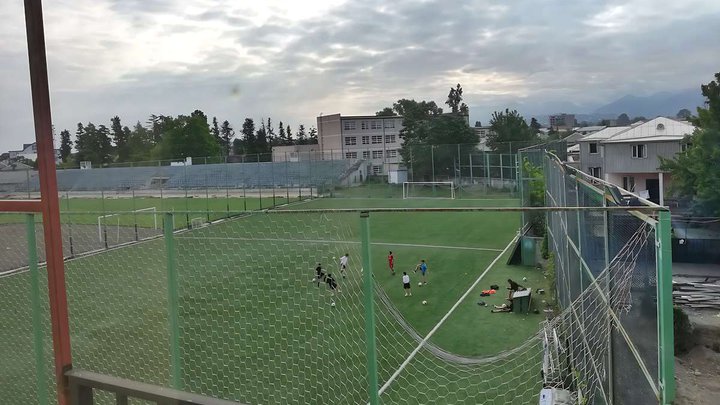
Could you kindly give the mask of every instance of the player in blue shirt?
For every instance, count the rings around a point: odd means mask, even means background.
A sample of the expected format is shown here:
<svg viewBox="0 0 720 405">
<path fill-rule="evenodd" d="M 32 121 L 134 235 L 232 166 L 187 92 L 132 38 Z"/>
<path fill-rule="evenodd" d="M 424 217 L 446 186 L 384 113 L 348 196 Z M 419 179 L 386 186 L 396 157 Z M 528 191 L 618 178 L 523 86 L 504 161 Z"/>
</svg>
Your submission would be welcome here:
<svg viewBox="0 0 720 405">
<path fill-rule="evenodd" d="M 415 271 L 416 273 L 419 269 L 421 271 L 422 281 L 425 286 L 427 284 L 426 275 L 428 268 L 428 267 L 424 259 L 422 259 L 420 263 L 416 266 Z"/>
</svg>

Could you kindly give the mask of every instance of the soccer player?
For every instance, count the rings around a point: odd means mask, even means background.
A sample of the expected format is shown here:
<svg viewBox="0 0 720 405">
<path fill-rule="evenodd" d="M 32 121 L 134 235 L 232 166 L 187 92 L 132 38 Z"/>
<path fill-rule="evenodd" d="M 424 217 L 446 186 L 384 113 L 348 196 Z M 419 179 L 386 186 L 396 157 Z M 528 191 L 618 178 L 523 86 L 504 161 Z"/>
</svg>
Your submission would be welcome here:
<svg viewBox="0 0 720 405">
<path fill-rule="evenodd" d="M 335 291 L 340 292 L 340 290 L 336 281 L 333 277 L 332 274 L 328 273 L 326 278 L 326 282 L 331 293 L 333 296 Z"/>
<path fill-rule="evenodd" d="M 349 256 L 349 255 L 347 252 L 345 255 L 341 256 L 340 261 L 340 271 L 343 277 L 344 279 L 345 277 L 345 271 L 347 267 Z"/>
<path fill-rule="evenodd" d="M 388 265 L 392 273 L 392 275 L 395 275 L 394 266 L 394 257 L 392 251 L 389 251 L 388 260 Z"/>
<path fill-rule="evenodd" d="M 426 274 L 428 267 L 424 259 L 422 259 L 420 263 L 416 266 L 415 271 L 416 273 L 419 269 L 421 272 L 423 285 L 427 285 Z"/>
<path fill-rule="evenodd" d="M 321 282 L 326 280 L 324 279 L 326 279 L 325 273 L 320 263 L 318 263 L 316 269 L 315 268 L 316 273 L 316 277 L 315 279 L 317 282 L 317 287 L 319 288 Z"/>
<path fill-rule="evenodd" d="M 410 277 L 406 272 L 403 272 L 402 280 L 405 293 L 405 297 L 410 296 L 412 296 L 411 290 Z"/>
<path fill-rule="evenodd" d="M 509 284 L 508 291 L 509 289 L 508 295 L 508 299 L 512 299 L 513 292 L 525 290 L 523 289 L 525 288 L 514 281 L 510 279 L 508 279 L 508 286 Z"/>
</svg>

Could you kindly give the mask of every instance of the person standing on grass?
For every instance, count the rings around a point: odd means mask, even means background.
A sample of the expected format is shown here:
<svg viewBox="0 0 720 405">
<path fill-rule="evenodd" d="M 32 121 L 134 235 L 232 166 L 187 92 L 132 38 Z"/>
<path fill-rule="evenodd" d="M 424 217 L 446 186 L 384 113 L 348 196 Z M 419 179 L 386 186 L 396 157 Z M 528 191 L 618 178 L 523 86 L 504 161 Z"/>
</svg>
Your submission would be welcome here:
<svg viewBox="0 0 720 405">
<path fill-rule="evenodd" d="M 419 269 L 421 271 L 422 281 L 425 286 L 427 284 L 426 275 L 426 274 L 428 267 L 424 259 L 423 258 L 417 266 L 416 265 L 415 271 L 416 273 Z"/>
<path fill-rule="evenodd" d="M 346 277 L 345 275 L 345 271 L 347 267 L 348 264 L 349 254 L 347 253 L 340 258 L 340 271 L 344 279 Z"/>
<path fill-rule="evenodd" d="M 392 251 L 389 251 L 388 260 L 388 265 L 393 275 L 395 274 L 394 267 L 394 257 Z"/>
<path fill-rule="evenodd" d="M 402 280 L 405 293 L 405 297 L 410 296 L 412 296 L 411 289 L 410 279 L 409 275 L 405 272 L 403 272 Z"/>
<path fill-rule="evenodd" d="M 318 263 L 316 269 L 316 277 L 314 281 L 317 281 L 317 287 L 319 287 L 321 282 L 325 282 L 325 272 L 324 272 L 320 263 Z"/>
</svg>

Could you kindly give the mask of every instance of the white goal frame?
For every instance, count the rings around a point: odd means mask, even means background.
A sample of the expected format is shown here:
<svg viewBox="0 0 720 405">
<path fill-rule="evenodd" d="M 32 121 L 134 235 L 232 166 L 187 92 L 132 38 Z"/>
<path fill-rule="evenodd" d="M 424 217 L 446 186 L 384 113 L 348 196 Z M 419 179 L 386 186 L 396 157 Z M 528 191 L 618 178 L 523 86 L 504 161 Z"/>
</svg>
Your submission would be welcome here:
<svg viewBox="0 0 720 405">
<path fill-rule="evenodd" d="M 455 199 L 455 189 L 454 182 L 450 181 L 437 181 L 435 182 L 403 182 L 403 199 L 424 198 L 447 199 Z M 449 186 L 450 190 L 450 197 L 418 196 L 419 197 L 409 196 L 410 185 L 421 185 L 427 186 L 440 185 L 444 185 Z"/>
<path fill-rule="evenodd" d="M 119 240 L 120 226 L 120 214 L 108 214 L 106 215 L 98 216 L 98 234 L 100 242 L 104 242 L 103 233 L 103 225 L 108 226 L 107 222 L 103 223 L 107 218 L 117 217 L 117 224 L 110 224 L 110 226 L 116 226 L 117 240 Z M 149 207 L 131 211 L 132 214 L 136 213 L 149 212 L 153 212 L 154 228 L 152 229 L 158 230 L 158 220 L 157 211 L 156 207 Z"/>
</svg>

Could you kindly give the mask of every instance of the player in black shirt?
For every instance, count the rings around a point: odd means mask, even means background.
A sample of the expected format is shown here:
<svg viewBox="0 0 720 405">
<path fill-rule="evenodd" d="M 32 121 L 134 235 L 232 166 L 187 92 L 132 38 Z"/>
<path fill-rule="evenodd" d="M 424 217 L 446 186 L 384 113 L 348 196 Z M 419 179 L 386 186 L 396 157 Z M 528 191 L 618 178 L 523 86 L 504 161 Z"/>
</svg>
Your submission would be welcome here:
<svg viewBox="0 0 720 405">
<path fill-rule="evenodd" d="M 321 282 L 325 281 L 326 277 L 325 273 L 322 268 L 320 263 L 318 263 L 316 269 L 315 268 L 316 274 L 315 282 L 316 280 L 317 282 L 317 287 L 319 287 Z"/>
<path fill-rule="evenodd" d="M 332 274 L 328 273 L 325 280 L 331 293 L 334 293 L 337 289 L 337 292 L 341 292 L 336 281 L 333 277 Z"/>
</svg>

